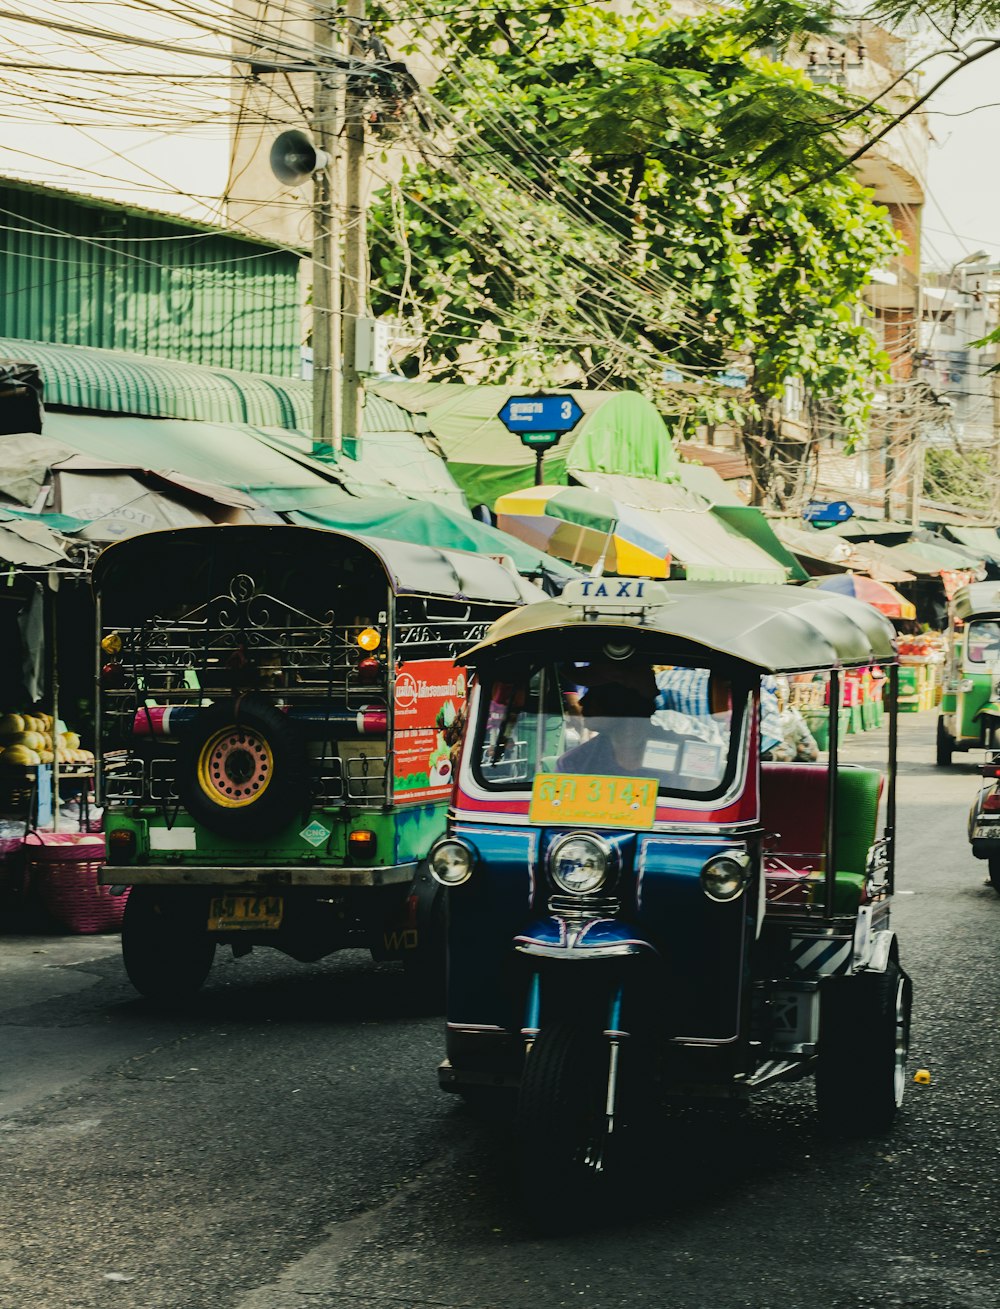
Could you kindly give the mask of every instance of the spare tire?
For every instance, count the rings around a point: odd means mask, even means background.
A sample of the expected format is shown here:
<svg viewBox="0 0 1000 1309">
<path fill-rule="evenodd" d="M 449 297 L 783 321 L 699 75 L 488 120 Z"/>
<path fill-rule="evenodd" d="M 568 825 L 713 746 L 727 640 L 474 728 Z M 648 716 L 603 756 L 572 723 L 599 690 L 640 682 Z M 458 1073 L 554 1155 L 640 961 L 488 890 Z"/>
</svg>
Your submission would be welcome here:
<svg viewBox="0 0 1000 1309">
<path fill-rule="evenodd" d="M 239 699 L 217 702 L 201 710 L 185 728 L 178 749 L 177 791 L 183 807 L 198 822 L 221 836 L 249 839 L 269 838 L 288 825 L 307 803 L 309 774 L 305 742 L 295 723 L 263 695 L 250 694 Z"/>
</svg>

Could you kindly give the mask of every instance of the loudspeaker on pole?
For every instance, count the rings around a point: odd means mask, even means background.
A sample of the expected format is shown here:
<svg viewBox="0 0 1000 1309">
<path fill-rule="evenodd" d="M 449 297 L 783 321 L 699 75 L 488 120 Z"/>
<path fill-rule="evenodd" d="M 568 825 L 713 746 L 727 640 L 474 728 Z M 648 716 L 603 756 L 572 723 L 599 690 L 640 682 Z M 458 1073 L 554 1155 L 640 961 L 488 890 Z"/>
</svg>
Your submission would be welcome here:
<svg viewBox="0 0 1000 1309">
<path fill-rule="evenodd" d="M 296 129 L 281 132 L 272 145 L 270 155 L 270 167 L 277 180 L 288 186 L 299 186 L 306 182 L 314 173 L 327 167 L 331 161 L 331 154 L 316 148 L 306 133 Z"/>
</svg>

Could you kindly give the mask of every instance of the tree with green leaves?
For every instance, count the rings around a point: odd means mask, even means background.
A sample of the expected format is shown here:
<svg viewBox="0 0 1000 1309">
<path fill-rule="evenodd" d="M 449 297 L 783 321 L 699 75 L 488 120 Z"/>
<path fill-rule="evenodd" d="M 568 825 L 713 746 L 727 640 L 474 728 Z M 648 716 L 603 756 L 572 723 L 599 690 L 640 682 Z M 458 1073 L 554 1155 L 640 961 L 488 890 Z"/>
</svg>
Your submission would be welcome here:
<svg viewBox="0 0 1000 1309">
<path fill-rule="evenodd" d="M 742 419 L 757 480 L 778 502 L 801 497 L 819 423 L 810 423 L 791 443 L 779 412 L 788 379 L 798 379 L 814 409 L 833 413 L 848 441 L 862 433 L 874 384 L 887 366 L 866 323 L 861 294 L 873 270 L 899 249 L 886 214 L 839 164 L 859 132 L 870 130 L 879 115 L 836 88 L 819 88 L 781 57 L 803 33 L 827 30 L 831 15 L 799 0 L 776 0 L 692 18 L 663 18 L 642 2 L 625 15 L 591 6 L 503 13 L 457 0 L 452 13 L 432 32 L 442 67 L 415 143 L 423 156 L 382 192 L 371 219 L 375 309 L 418 317 L 423 326 L 422 374 L 439 378 L 552 384 L 570 382 L 640 389 L 692 422 Z M 750 392 L 736 395 L 711 383 L 733 361 L 750 367 Z M 665 365 L 689 380 L 666 395 L 659 380 Z M 413 46 L 429 39 L 425 24 Z"/>
</svg>

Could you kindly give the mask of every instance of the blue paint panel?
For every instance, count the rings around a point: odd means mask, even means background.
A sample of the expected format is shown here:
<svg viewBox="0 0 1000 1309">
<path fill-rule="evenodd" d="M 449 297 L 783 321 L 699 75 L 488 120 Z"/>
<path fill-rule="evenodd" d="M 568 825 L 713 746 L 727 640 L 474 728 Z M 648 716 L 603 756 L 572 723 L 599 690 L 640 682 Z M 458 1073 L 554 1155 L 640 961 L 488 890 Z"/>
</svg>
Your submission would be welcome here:
<svg viewBox="0 0 1000 1309">
<path fill-rule="evenodd" d="M 701 889 L 700 871 L 709 858 L 728 848 L 720 841 L 684 842 L 655 838 L 642 839 L 640 861 L 643 868 L 637 926 L 661 952 L 665 960 L 666 988 L 663 1003 L 669 1007 L 668 1028 L 671 1034 L 719 1040 L 737 1035 L 745 950 L 753 930 L 756 901 L 752 887 L 734 903 L 720 904 L 710 900 Z"/>
<path fill-rule="evenodd" d="M 515 1006 L 513 938 L 531 921 L 531 853 L 537 846 L 537 833 L 522 829 L 492 828 L 460 825 L 454 832 L 475 847 L 480 858 L 469 882 L 449 891 L 449 961 L 447 1014 L 449 1022 L 521 1027 L 520 1013 Z"/>
<path fill-rule="evenodd" d="M 621 850 L 622 874 L 618 888 L 622 907 L 615 924 L 595 929 L 594 945 L 631 938 L 649 941 L 661 956 L 662 973 L 646 974 L 662 987 L 661 1003 L 667 1032 L 674 1035 L 726 1040 L 738 1035 L 746 947 L 753 933 L 756 902 L 753 887 L 732 905 L 710 901 L 701 888 L 700 871 L 709 858 L 732 846 L 717 840 L 693 842 L 621 832 L 604 834 Z M 537 877 L 551 841 L 561 833 L 560 829 L 532 830 L 459 824 L 453 832 L 474 844 L 480 860 L 469 882 L 450 891 L 448 1019 L 451 1023 L 519 1028 L 524 1006 L 517 987 L 527 983 L 528 959 L 515 957 L 514 938 L 526 932 L 557 945 L 558 921 L 545 918 L 546 887 L 532 909 L 531 858 L 538 860 Z"/>
</svg>

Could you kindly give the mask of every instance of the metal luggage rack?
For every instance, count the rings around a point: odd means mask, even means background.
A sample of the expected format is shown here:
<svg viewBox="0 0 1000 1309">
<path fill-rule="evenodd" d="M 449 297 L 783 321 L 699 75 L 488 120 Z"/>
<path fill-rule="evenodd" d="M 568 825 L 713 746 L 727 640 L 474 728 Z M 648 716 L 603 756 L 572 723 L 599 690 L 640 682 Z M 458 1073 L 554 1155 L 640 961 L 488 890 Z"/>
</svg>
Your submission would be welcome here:
<svg viewBox="0 0 1000 1309">
<path fill-rule="evenodd" d="M 385 753 L 375 754 L 359 751 L 358 756 L 343 758 L 337 754 L 326 754 L 311 760 L 312 804 L 320 806 L 348 803 L 360 807 L 379 807 L 385 803 L 388 759 Z M 177 763 L 175 758 L 156 757 L 145 760 L 135 755 L 105 759 L 103 796 L 110 805 L 163 804 L 180 803 L 176 782 Z"/>
</svg>

